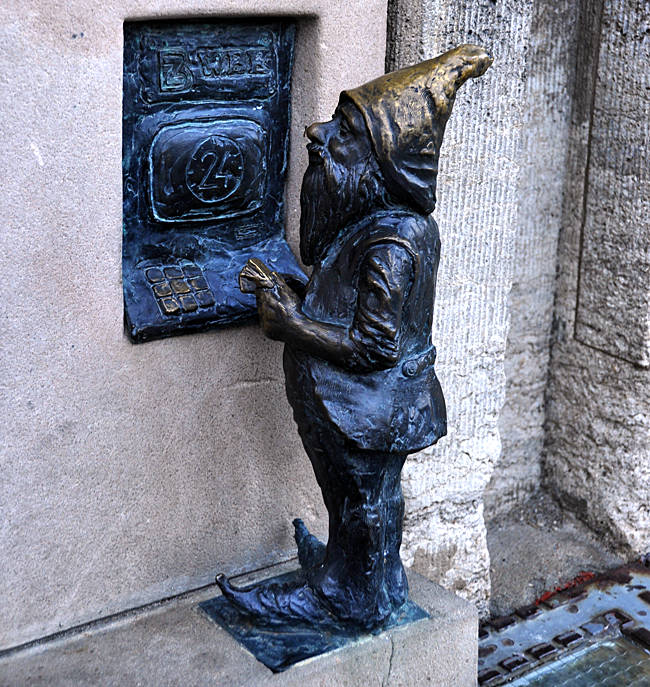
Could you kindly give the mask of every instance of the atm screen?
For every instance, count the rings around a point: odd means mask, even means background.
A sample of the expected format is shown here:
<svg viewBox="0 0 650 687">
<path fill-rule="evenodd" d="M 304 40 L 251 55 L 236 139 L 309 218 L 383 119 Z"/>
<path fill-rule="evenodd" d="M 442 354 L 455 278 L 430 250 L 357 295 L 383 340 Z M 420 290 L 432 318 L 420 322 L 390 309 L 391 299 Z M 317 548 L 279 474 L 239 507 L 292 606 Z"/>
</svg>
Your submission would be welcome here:
<svg viewBox="0 0 650 687">
<path fill-rule="evenodd" d="M 212 219 L 217 220 L 243 216 L 259 210 L 265 199 L 268 162 L 268 141 L 265 129 L 256 121 L 240 118 L 187 121 L 162 127 L 153 139 L 149 159 L 149 181 L 152 211 L 156 220 L 174 222 Z"/>
</svg>

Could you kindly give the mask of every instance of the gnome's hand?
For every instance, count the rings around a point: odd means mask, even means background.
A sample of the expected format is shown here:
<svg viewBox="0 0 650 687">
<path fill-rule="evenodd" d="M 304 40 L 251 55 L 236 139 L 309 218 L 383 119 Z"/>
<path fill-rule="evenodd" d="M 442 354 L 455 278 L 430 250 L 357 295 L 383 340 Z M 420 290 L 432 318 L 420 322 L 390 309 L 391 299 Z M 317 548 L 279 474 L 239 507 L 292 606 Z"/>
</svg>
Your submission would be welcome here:
<svg viewBox="0 0 650 687">
<path fill-rule="evenodd" d="M 256 288 L 257 306 L 260 324 L 264 332 L 269 338 L 277 340 L 286 340 L 291 337 L 295 327 L 302 318 L 300 311 L 301 300 L 297 294 L 291 289 L 282 276 L 273 272 L 275 286 L 271 289 Z"/>
</svg>

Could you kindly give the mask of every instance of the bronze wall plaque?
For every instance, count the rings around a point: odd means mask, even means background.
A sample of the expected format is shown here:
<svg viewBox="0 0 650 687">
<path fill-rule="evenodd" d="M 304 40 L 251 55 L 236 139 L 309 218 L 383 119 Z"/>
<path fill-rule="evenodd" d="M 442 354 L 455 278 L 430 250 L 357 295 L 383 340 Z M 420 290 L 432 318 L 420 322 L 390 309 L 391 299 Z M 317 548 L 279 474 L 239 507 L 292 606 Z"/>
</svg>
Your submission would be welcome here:
<svg viewBox="0 0 650 687">
<path fill-rule="evenodd" d="M 132 22 L 124 25 L 123 157 L 123 276 L 126 328 L 134 343 L 238 321 L 255 316 L 255 295 L 240 293 L 236 277 L 250 256 L 260 255 L 279 272 L 302 275 L 285 239 L 283 197 L 287 155 L 290 86 L 295 27 L 289 22 L 222 21 L 218 22 Z"/>
</svg>

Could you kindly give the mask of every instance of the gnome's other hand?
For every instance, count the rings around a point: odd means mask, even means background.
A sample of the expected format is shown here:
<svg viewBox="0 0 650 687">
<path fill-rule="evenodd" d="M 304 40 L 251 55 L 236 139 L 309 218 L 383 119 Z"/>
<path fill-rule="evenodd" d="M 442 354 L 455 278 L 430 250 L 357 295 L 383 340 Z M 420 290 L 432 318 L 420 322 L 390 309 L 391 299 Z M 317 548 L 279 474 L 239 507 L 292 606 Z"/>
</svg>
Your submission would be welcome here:
<svg viewBox="0 0 650 687">
<path fill-rule="evenodd" d="M 295 327 L 301 319 L 300 307 L 301 301 L 297 294 L 290 288 L 281 275 L 273 273 L 275 284 L 272 289 L 256 289 L 257 306 L 260 324 L 264 332 L 269 338 L 277 340 L 286 340 L 290 338 Z"/>
</svg>

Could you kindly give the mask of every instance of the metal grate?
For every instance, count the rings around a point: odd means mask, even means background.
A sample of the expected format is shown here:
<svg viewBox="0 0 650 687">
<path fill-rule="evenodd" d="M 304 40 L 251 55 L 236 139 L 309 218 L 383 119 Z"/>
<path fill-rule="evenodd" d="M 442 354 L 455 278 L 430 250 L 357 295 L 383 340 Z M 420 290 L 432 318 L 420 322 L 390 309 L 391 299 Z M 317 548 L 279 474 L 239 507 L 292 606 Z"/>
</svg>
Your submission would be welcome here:
<svg viewBox="0 0 650 687">
<path fill-rule="evenodd" d="M 595 579 L 564 592 L 543 597 L 543 602 L 519 609 L 511 616 L 495 618 L 479 630 L 479 667 L 478 682 L 481 687 L 507 684 L 516 687 L 540 687 L 546 685 L 556 687 L 623 687 L 650 686 L 650 570 L 642 565 L 634 564 Z"/>
<path fill-rule="evenodd" d="M 533 671 L 509 683 L 513 687 L 597 687 L 648 687 L 650 683 L 650 661 L 647 653 L 628 640 L 621 638 L 597 643 L 582 649 Z"/>
</svg>

